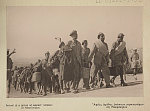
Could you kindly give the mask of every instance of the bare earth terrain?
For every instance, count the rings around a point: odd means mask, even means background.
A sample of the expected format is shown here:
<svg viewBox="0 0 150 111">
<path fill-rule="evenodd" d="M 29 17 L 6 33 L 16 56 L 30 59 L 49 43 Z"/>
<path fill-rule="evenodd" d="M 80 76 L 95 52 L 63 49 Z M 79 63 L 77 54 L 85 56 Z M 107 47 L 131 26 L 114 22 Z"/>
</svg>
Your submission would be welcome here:
<svg viewBox="0 0 150 111">
<path fill-rule="evenodd" d="M 82 78 L 80 82 L 79 93 L 75 94 L 71 92 L 70 93 L 60 94 L 53 94 L 55 93 L 49 94 L 49 92 L 47 96 L 37 95 L 35 93 L 31 94 L 25 93 L 20 93 L 20 91 L 16 91 L 13 87 L 11 87 L 11 91 L 9 97 L 10 98 L 59 98 L 68 97 L 66 98 L 75 97 L 143 97 L 143 74 L 138 74 L 137 76 L 137 80 L 135 80 L 133 76 L 131 74 L 127 74 L 126 77 L 126 83 L 128 83 L 128 86 L 124 87 L 123 87 L 119 85 L 120 83 L 120 79 L 118 76 L 115 81 L 115 82 L 117 85 L 117 87 L 109 88 L 105 88 L 105 86 L 102 88 L 97 87 L 97 88 L 93 90 L 93 89 L 88 90 L 82 89 Z"/>
</svg>

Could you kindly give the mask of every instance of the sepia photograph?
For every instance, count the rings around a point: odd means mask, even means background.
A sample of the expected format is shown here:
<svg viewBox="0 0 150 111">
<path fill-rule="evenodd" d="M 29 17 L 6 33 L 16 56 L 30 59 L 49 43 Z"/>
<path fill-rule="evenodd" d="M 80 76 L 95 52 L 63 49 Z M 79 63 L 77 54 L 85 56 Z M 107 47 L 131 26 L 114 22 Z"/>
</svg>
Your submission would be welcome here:
<svg viewBox="0 0 150 111">
<path fill-rule="evenodd" d="M 95 97 L 144 97 L 143 72 L 143 22 L 142 15 L 143 7 L 139 6 L 7 6 L 6 11 L 6 32 L 7 54 L 7 69 L 6 92 L 7 98 L 62 98 Z"/>
</svg>

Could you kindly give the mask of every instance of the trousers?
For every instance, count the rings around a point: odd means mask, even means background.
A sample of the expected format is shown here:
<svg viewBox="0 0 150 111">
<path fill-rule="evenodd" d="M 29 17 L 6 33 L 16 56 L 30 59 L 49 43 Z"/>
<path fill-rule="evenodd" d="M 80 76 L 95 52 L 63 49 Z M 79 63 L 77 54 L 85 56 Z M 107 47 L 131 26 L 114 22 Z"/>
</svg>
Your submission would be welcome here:
<svg viewBox="0 0 150 111">
<path fill-rule="evenodd" d="M 96 79 L 98 72 L 98 71 L 102 71 L 102 74 L 105 80 L 106 85 L 110 85 L 110 72 L 108 67 L 107 64 L 99 65 L 101 64 L 93 64 L 91 68 L 91 72 L 92 82 L 93 84 Z"/>
</svg>

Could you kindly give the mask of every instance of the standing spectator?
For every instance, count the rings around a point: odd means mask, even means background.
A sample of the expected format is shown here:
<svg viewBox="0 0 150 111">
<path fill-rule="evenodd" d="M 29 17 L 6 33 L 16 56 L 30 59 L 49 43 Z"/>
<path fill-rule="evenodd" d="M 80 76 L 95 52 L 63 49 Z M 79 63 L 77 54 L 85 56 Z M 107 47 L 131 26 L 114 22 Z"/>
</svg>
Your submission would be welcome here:
<svg viewBox="0 0 150 111">
<path fill-rule="evenodd" d="M 133 75 L 135 79 L 136 80 L 137 80 L 136 73 L 137 75 L 137 70 L 140 64 L 139 59 L 139 54 L 137 53 L 137 49 L 135 49 L 134 48 L 133 53 L 131 57 L 131 63 L 132 61 L 131 67 L 133 70 Z"/>
</svg>

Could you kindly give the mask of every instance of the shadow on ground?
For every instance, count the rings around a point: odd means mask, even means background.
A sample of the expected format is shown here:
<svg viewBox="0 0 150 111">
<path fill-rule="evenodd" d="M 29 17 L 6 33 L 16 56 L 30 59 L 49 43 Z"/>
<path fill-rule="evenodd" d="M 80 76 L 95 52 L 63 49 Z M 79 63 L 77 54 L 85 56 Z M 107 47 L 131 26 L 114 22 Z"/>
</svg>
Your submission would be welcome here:
<svg viewBox="0 0 150 111">
<path fill-rule="evenodd" d="M 85 89 L 80 88 L 79 91 L 79 93 L 83 92 L 87 92 L 95 90 L 104 89 L 106 89 L 106 87 L 99 88 L 101 87 L 97 86 L 96 88 L 87 90 Z M 133 82 L 129 82 L 128 81 L 127 86 L 123 86 L 125 87 L 138 85 L 139 84 L 143 84 L 143 81 L 137 81 Z M 123 87 L 119 84 L 115 84 L 117 85 L 111 88 L 121 87 Z"/>
</svg>

